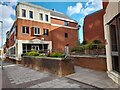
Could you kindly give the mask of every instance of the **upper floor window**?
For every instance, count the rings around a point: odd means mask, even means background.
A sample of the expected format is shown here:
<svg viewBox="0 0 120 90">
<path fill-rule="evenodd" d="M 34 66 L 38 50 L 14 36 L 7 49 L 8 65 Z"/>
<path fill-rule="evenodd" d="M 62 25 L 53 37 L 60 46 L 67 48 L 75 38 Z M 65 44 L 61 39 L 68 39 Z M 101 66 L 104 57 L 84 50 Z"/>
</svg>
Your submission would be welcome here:
<svg viewBox="0 0 120 90">
<path fill-rule="evenodd" d="M 29 27 L 27 26 L 22 26 L 22 33 L 29 34 Z"/>
<path fill-rule="evenodd" d="M 45 15 L 45 21 L 48 21 L 48 15 Z"/>
<path fill-rule="evenodd" d="M 33 18 L 33 11 L 29 11 L 29 18 Z"/>
<path fill-rule="evenodd" d="M 66 20 L 64 23 L 64 26 L 68 26 L 68 22 Z"/>
<path fill-rule="evenodd" d="M 68 38 L 68 33 L 65 33 L 65 38 Z"/>
<path fill-rule="evenodd" d="M 42 13 L 38 14 L 40 15 L 40 20 L 44 21 L 43 20 L 43 14 Z"/>
<path fill-rule="evenodd" d="M 26 17 L 26 10 L 24 9 L 22 9 L 22 17 Z"/>
<path fill-rule="evenodd" d="M 36 27 L 34 27 L 34 35 L 40 35 L 40 28 Z"/>
<path fill-rule="evenodd" d="M 43 35 L 48 35 L 49 30 L 47 29 L 43 29 Z"/>
</svg>

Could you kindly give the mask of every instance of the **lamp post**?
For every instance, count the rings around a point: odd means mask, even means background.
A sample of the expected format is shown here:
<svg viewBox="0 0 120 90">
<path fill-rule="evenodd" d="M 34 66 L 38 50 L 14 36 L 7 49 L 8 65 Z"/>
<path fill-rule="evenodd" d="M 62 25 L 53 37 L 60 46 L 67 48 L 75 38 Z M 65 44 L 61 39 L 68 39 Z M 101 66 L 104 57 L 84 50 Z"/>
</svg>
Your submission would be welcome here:
<svg viewBox="0 0 120 90">
<path fill-rule="evenodd" d="M 2 28 L 1 33 L 2 34 L 1 43 L 2 52 L 1 55 L 1 68 L 3 71 L 3 62 L 2 64 L 3 58 L 3 21 L 0 21 L 1 25 L 1 30 Z"/>
</svg>

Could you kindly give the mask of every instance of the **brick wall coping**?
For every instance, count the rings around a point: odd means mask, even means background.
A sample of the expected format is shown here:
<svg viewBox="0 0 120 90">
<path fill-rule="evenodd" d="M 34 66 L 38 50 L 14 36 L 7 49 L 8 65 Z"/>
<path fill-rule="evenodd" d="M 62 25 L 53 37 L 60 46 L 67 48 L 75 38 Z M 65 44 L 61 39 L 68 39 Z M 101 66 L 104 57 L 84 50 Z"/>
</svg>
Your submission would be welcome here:
<svg viewBox="0 0 120 90">
<path fill-rule="evenodd" d="M 95 58 L 106 58 L 106 55 L 70 55 L 73 57 L 82 57 Z"/>
<path fill-rule="evenodd" d="M 50 57 L 45 57 L 33 56 L 24 56 L 22 57 L 26 57 L 37 58 L 47 59 L 56 60 L 66 60 L 64 58 L 60 58 Z"/>
</svg>

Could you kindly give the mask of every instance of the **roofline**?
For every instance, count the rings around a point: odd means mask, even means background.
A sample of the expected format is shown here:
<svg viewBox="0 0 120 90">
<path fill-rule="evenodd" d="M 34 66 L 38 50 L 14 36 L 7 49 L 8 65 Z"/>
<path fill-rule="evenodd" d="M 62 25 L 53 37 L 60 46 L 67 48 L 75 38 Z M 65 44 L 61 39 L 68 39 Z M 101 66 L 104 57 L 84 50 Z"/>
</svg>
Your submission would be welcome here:
<svg viewBox="0 0 120 90">
<path fill-rule="evenodd" d="M 59 19 L 60 20 L 71 22 L 78 23 L 77 21 L 68 19 L 63 18 L 51 15 L 51 18 Z"/>
<path fill-rule="evenodd" d="M 29 3 L 25 2 L 19 2 L 16 7 L 16 9 L 19 4 L 29 5 L 27 6 L 32 6 L 39 9 L 43 9 L 47 11 L 51 12 L 53 11 L 52 10 L 45 8 L 41 6 Z M 52 12 L 54 12 L 62 14 L 70 18 L 70 17 L 61 12 L 55 11 Z M 77 21 L 71 18 L 73 21 L 77 22 Z M 53 16 L 52 14 L 51 16 Z M 69 20 L 70 20 L 70 19 L 69 18 Z"/>
<path fill-rule="evenodd" d="M 90 16 L 94 14 L 98 13 L 104 9 L 100 9 L 100 10 L 94 12 L 85 16 L 85 17 Z"/>
</svg>

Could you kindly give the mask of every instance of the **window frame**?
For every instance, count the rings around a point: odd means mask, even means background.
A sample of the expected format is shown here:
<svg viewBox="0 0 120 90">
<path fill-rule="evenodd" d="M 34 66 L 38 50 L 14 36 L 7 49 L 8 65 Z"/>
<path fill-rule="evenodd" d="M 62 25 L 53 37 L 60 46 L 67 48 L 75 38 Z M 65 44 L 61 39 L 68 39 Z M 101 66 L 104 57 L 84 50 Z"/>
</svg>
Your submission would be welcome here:
<svg viewBox="0 0 120 90">
<path fill-rule="evenodd" d="M 68 26 L 68 21 L 64 21 L 64 26 Z"/>
<path fill-rule="evenodd" d="M 26 17 L 26 11 L 25 9 L 22 9 L 22 17 Z M 24 10 L 25 12 L 23 12 Z"/>
<path fill-rule="evenodd" d="M 29 34 L 29 28 L 28 26 L 22 26 L 22 33 L 25 34 Z M 23 33 L 23 27 L 25 31 Z M 27 31 L 28 30 L 28 33 Z M 27 29 L 27 28 L 28 28 L 28 29 Z"/>
<path fill-rule="evenodd" d="M 39 18 L 42 22 L 43 20 L 43 13 L 39 13 Z"/>
<path fill-rule="evenodd" d="M 45 16 L 45 21 L 49 22 L 47 21 L 49 21 L 49 17 L 46 13 Z"/>
<path fill-rule="evenodd" d="M 43 28 L 43 34 L 44 36 L 48 36 L 49 34 L 49 29 Z M 45 34 L 46 29 L 47 31 Z"/>
<path fill-rule="evenodd" d="M 65 38 L 68 38 L 68 33 L 63 34 L 65 35 Z"/>
<path fill-rule="evenodd" d="M 34 30 L 34 35 L 40 35 L 40 28 L 39 27 L 34 27 L 33 31 Z M 35 31 L 36 30 L 36 31 Z M 38 31 L 39 30 L 39 31 Z M 38 33 L 39 32 L 39 33 Z"/>
<path fill-rule="evenodd" d="M 33 19 L 33 11 L 29 11 L 29 18 Z M 31 15 L 32 15 L 32 16 L 31 17 Z"/>
</svg>

